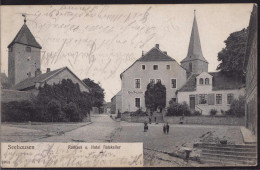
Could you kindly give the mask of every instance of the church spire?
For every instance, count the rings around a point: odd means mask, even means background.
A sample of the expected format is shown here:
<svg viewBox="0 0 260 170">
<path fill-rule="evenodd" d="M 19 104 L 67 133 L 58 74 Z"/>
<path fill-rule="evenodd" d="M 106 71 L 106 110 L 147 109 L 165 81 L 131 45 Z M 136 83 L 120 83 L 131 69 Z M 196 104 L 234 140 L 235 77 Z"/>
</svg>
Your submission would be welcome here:
<svg viewBox="0 0 260 170">
<path fill-rule="evenodd" d="M 185 59 L 180 62 L 183 62 L 197 59 L 208 63 L 206 59 L 204 58 L 202 53 L 200 40 L 198 28 L 196 17 L 196 10 L 194 10 L 194 17 L 192 29 L 191 33 L 189 46 L 187 55 Z"/>
</svg>

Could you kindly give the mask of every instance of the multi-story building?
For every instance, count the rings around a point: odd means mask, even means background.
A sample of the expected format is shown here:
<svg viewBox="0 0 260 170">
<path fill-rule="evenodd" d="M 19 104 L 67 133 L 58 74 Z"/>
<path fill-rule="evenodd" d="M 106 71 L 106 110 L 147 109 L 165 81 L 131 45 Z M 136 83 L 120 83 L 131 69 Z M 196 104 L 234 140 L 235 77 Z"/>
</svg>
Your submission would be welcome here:
<svg viewBox="0 0 260 170">
<path fill-rule="evenodd" d="M 257 133 L 257 81 L 257 24 L 257 8 L 258 7 L 254 6 L 251 15 L 249 26 L 249 32 L 248 37 L 247 48 L 245 57 L 248 58 L 248 62 L 246 70 L 246 124 L 246 128 L 250 129 L 252 133 L 252 134 L 256 135 Z"/>
<path fill-rule="evenodd" d="M 186 70 L 181 67 L 176 60 L 167 55 L 167 52 L 163 51 L 159 48 L 159 44 L 157 44 L 150 50 L 144 54 L 120 75 L 121 79 L 121 88 L 122 112 L 129 111 L 135 111 L 140 107 L 143 111 L 146 108 L 145 103 L 145 98 L 144 96 L 147 89 L 147 85 L 151 82 L 155 82 L 160 81 L 166 88 L 166 107 L 167 107 L 171 99 L 176 100 L 177 96 L 176 95 L 176 90 L 183 86 L 186 81 Z"/>
</svg>

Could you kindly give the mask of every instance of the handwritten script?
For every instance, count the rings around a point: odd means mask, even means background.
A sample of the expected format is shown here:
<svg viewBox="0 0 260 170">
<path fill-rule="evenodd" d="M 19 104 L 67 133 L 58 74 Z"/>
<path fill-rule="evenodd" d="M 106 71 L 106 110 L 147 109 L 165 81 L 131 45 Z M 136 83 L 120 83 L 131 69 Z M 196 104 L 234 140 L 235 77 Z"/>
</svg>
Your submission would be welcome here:
<svg viewBox="0 0 260 170">
<path fill-rule="evenodd" d="M 131 166 L 135 167 L 139 166 L 143 166 L 143 147 L 142 143 L 2 143 L 1 148 L 1 163 L 2 167 L 11 168 L 34 167 L 106 167 L 127 166 Z"/>
</svg>

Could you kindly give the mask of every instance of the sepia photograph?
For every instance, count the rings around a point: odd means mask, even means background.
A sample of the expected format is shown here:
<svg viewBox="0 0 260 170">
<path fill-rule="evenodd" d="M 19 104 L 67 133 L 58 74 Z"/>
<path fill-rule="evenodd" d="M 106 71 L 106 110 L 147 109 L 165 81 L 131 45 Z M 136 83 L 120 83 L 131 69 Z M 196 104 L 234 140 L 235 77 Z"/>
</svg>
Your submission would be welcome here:
<svg viewBox="0 0 260 170">
<path fill-rule="evenodd" d="M 1 166 L 14 168 L 27 167 L 180 167 L 221 167 L 258 166 L 257 147 L 257 79 L 258 5 L 251 3 L 222 4 L 187 4 L 89 5 L 7 5 L 1 6 L 1 121 Z"/>
</svg>

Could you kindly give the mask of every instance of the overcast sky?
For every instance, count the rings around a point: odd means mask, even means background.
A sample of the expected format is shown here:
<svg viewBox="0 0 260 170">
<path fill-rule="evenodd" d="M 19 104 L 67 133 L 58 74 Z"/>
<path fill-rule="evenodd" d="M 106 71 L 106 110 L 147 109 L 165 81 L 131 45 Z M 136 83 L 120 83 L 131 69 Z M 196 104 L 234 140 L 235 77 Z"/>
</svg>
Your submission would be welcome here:
<svg viewBox="0 0 260 170">
<path fill-rule="evenodd" d="M 249 20 L 252 9 L 252 4 L 234 4 L 188 5 L 104 5 L 56 6 L 1 6 L 1 71 L 8 74 L 8 51 L 7 47 L 24 23 L 24 19 L 21 14 L 26 12 L 27 16 L 27 24 L 37 41 L 42 45 L 41 64 L 41 68 L 44 73 L 49 66 L 52 70 L 66 66 L 74 72 L 80 79 L 91 78 L 96 82 L 100 82 L 106 93 L 105 100 L 109 101 L 121 88 L 120 74 L 142 55 L 142 50 L 147 51 L 151 49 L 156 43 L 160 44 L 160 49 L 167 52 L 167 54 L 179 62 L 186 57 L 194 15 L 194 9 L 196 9 L 196 13 L 203 55 L 209 63 L 209 71 L 215 71 L 218 64 L 217 55 L 220 50 L 225 47 L 224 40 L 226 40 L 230 33 L 246 28 L 249 24 Z"/>
</svg>

